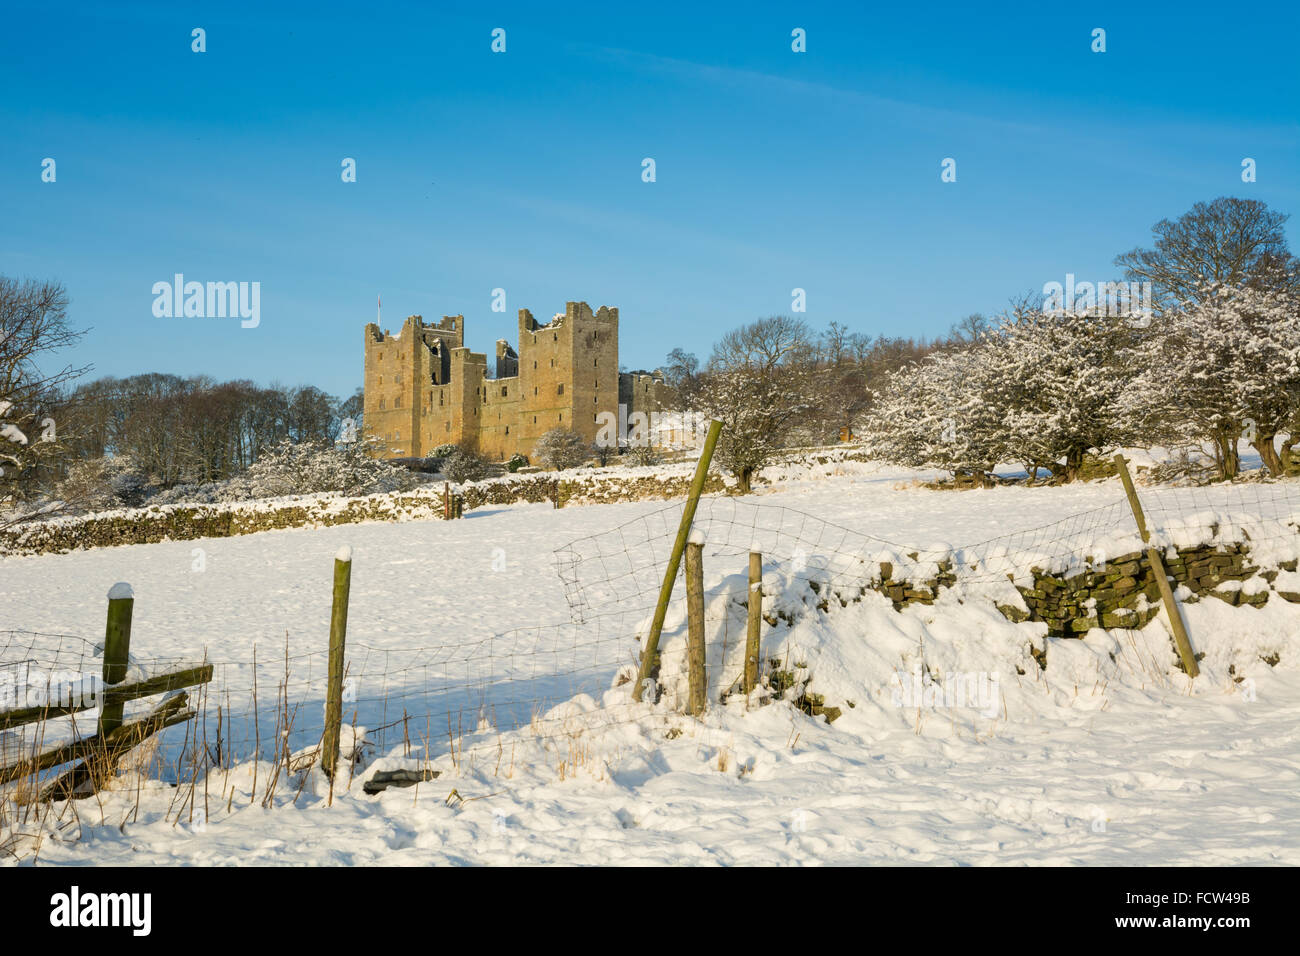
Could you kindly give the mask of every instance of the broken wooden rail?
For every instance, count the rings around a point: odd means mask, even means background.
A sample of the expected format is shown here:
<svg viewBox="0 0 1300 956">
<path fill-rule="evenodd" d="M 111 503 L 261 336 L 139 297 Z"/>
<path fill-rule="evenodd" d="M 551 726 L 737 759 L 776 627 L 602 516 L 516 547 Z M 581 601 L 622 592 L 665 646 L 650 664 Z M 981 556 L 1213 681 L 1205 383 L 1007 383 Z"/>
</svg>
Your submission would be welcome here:
<svg viewBox="0 0 1300 956">
<path fill-rule="evenodd" d="M 52 699 L 56 684 L 47 679 L 43 703 L 0 712 L 0 730 L 63 717 L 98 708 L 100 712 L 95 733 L 35 754 L 26 754 L 9 765 L 0 766 L 0 785 L 70 763 L 77 764 L 40 789 L 38 799 L 74 796 L 89 782 L 93 791 L 102 785 L 111 775 L 121 757 L 153 735 L 196 716 L 185 692 L 166 698 L 143 718 L 126 721 L 122 713 L 127 702 L 211 682 L 214 672 L 213 664 L 206 663 L 138 680 L 127 681 L 134 592 L 128 584 L 118 582 L 110 591 L 101 674 L 96 682 L 92 675 L 76 675 L 75 690 Z M 83 687 L 88 677 L 96 685 L 88 695 Z"/>
</svg>

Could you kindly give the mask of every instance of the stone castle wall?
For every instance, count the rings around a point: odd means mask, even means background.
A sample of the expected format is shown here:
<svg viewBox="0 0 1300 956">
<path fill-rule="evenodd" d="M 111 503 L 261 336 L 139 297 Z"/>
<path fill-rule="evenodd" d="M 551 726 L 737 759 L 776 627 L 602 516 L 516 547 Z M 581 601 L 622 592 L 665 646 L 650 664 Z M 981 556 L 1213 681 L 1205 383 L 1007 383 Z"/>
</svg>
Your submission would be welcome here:
<svg viewBox="0 0 1300 956">
<path fill-rule="evenodd" d="M 464 346 L 464 316 L 446 316 L 437 325 L 425 325 L 421 316 L 409 316 L 396 336 L 372 323 L 365 327 L 364 420 L 366 435 L 379 441 L 383 457 L 426 457 L 443 444 L 461 444 L 501 461 L 515 454 L 531 455 L 538 437 L 557 427 L 575 431 L 591 444 L 596 438 L 602 413 L 616 415 L 625 395 L 637 410 L 658 410 L 669 399 L 661 377 L 620 375 L 618 357 L 618 309 L 603 306 L 594 311 L 586 302 L 567 302 L 565 312 L 540 325 L 527 309 L 519 311 L 519 345 L 517 353 L 503 340 L 497 342 L 491 360 L 494 377 L 488 377 L 489 357 Z"/>
</svg>

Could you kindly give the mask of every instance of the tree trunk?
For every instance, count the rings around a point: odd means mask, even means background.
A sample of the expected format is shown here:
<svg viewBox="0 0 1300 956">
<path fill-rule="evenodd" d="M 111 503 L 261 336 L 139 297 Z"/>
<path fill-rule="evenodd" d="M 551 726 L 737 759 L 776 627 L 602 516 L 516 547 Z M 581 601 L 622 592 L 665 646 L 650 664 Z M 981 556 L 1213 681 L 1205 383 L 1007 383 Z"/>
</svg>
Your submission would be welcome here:
<svg viewBox="0 0 1300 956">
<path fill-rule="evenodd" d="M 1077 480 L 1082 468 L 1085 450 L 1077 447 L 1072 447 L 1067 451 L 1065 469 L 1065 474 L 1063 483 L 1071 483 Z"/>
<path fill-rule="evenodd" d="M 1215 438 L 1220 470 L 1220 477 L 1225 480 L 1229 480 L 1238 476 L 1240 469 L 1240 460 L 1237 448 L 1238 431 L 1234 429 L 1229 431 L 1221 431 L 1216 434 Z"/>
<path fill-rule="evenodd" d="M 1262 461 L 1272 476 L 1279 477 L 1285 474 L 1285 468 L 1276 450 L 1274 442 L 1276 435 L 1259 432 L 1251 444 L 1259 453 Z"/>
<path fill-rule="evenodd" d="M 737 472 L 738 488 L 738 494 L 749 494 L 751 491 L 751 483 L 753 472 L 753 468 L 742 468 Z"/>
<path fill-rule="evenodd" d="M 1300 436 L 1294 437 L 1289 435 L 1281 444 L 1279 455 L 1279 460 L 1283 470 L 1283 474 L 1287 474 L 1291 472 L 1293 467 L 1294 461 L 1292 450 L 1297 441 Z"/>
</svg>

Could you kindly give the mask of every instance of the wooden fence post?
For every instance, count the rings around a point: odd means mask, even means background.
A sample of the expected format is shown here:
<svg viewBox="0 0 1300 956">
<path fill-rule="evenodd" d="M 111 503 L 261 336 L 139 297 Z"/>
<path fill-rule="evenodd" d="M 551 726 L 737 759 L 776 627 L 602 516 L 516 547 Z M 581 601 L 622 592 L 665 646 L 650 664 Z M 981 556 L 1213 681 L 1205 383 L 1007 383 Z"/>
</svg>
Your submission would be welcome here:
<svg viewBox="0 0 1300 956">
<path fill-rule="evenodd" d="M 119 582 L 108 591 L 108 607 L 102 666 L 102 679 L 105 687 L 122 683 L 127 675 L 133 607 L 133 591 L 129 583 Z M 98 733 L 102 735 L 120 727 L 123 722 L 123 703 L 104 704 L 98 723 Z"/>
<path fill-rule="evenodd" d="M 1115 462 L 1138 527 L 1140 535 L 1147 548 L 1148 561 L 1156 580 L 1175 640 L 1176 646 L 1185 669 L 1190 678 L 1199 676 L 1199 669 L 1179 607 L 1170 585 L 1164 564 L 1158 549 L 1149 545 L 1150 537 L 1143 510 L 1125 460 L 1122 454 L 1116 454 Z"/>
<path fill-rule="evenodd" d="M 345 545 L 336 554 L 333 579 L 333 600 L 330 627 L 325 725 L 322 743 L 322 767 L 332 781 L 336 773 L 342 717 L 342 693 L 345 641 L 352 560 L 351 548 Z"/>
<path fill-rule="evenodd" d="M 647 681 L 657 679 L 659 668 L 658 643 L 683 553 L 721 428 L 721 422 L 713 420 L 710 424 L 688 495 L 678 531 L 665 573 L 656 609 L 642 654 L 637 681 L 632 691 L 633 701 L 641 702 Z"/>
<path fill-rule="evenodd" d="M 757 685 L 758 679 L 762 617 L 761 616 L 762 594 L 762 553 L 751 551 L 749 555 L 747 610 L 747 633 L 745 653 L 743 689 L 747 697 Z"/>
<path fill-rule="evenodd" d="M 688 671 L 688 714 L 695 716 L 703 714 L 706 706 L 707 688 L 702 561 L 703 541 L 692 536 L 685 547 L 685 583 L 687 599 L 688 633 L 687 649 Z"/>
</svg>

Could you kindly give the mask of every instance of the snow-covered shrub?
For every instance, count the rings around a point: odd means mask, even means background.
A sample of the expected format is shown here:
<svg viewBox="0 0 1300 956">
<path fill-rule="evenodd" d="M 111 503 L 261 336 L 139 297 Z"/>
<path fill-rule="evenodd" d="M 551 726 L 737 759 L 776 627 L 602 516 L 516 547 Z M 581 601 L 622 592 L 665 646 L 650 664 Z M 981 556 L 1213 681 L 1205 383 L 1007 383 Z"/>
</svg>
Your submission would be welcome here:
<svg viewBox="0 0 1300 956">
<path fill-rule="evenodd" d="M 506 471 L 512 474 L 518 472 L 520 468 L 527 466 L 529 462 L 527 457 L 521 454 L 516 453 L 506 462 L 505 467 Z"/>
<path fill-rule="evenodd" d="M 453 450 L 444 458 L 442 470 L 447 479 L 459 483 L 478 481 L 488 476 L 491 466 L 487 459 L 468 448 L 453 446 Z"/>
<path fill-rule="evenodd" d="M 658 449 L 648 443 L 634 445 L 628 450 L 628 454 L 633 463 L 639 466 L 651 466 L 659 463 L 660 457 Z"/>
<path fill-rule="evenodd" d="M 582 437 L 575 432 L 560 427 L 550 430 L 541 436 L 534 447 L 534 456 L 545 466 L 558 470 L 563 470 L 581 465 L 591 456 L 591 450 Z"/>
<path fill-rule="evenodd" d="M 78 510 L 105 510 L 123 507 L 137 507 L 144 504 L 157 489 L 151 478 L 137 467 L 129 456 L 110 456 L 101 458 L 78 460 L 69 467 L 67 475 L 58 488 L 58 495 Z"/>
<path fill-rule="evenodd" d="M 296 443 L 285 441 L 269 449 L 243 473 L 221 482 L 177 486 L 155 497 L 156 503 L 215 503 L 325 492 L 337 492 L 354 496 L 412 489 L 421 483 L 419 476 L 409 470 L 370 456 L 362 443 L 329 444 L 308 442 Z"/>
</svg>

